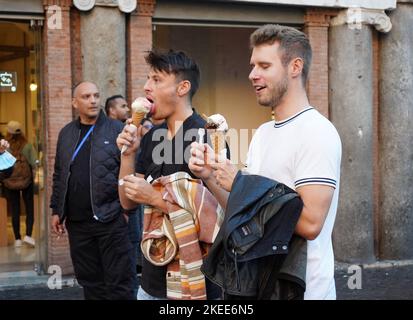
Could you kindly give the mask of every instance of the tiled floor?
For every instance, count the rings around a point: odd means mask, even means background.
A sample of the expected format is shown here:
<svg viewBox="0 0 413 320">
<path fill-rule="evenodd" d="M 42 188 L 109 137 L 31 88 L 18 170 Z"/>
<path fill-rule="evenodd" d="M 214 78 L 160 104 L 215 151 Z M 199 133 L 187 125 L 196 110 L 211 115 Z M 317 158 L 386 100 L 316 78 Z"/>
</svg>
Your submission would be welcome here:
<svg viewBox="0 0 413 320">
<path fill-rule="evenodd" d="M 36 252 L 35 247 L 30 246 L 24 243 L 22 247 L 14 247 L 14 237 L 12 228 L 11 223 L 11 219 L 12 218 L 8 217 L 8 224 L 7 228 L 8 236 L 8 246 L 4 247 L 0 247 L 0 272 L 4 272 L 26 270 L 33 270 L 35 259 L 36 261 Z M 21 231 L 23 231 L 22 236 L 23 236 L 25 228 L 25 216 L 21 216 Z"/>
</svg>

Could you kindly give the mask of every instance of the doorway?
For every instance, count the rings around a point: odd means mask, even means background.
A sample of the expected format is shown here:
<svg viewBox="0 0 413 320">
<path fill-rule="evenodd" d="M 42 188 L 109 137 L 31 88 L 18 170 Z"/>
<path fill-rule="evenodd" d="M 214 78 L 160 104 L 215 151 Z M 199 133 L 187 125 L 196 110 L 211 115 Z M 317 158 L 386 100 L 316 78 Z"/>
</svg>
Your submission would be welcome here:
<svg viewBox="0 0 413 320">
<path fill-rule="evenodd" d="M 45 247 L 44 242 L 45 198 L 43 172 L 43 113 L 41 99 L 41 78 L 40 74 L 41 30 L 37 20 L 10 20 L 2 19 L 0 23 L 0 133 L 2 138 L 11 139 L 11 132 L 19 132 L 13 130 L 19 128 L 21 133 L 32 147 L 33 157 L 29 160 L 33 172 L 32 187 L 26 195 L 32 193 L 33 197 L 28 196 L 29 202 L 33 201 L 34 221 L 31 237 L 35 240 L 34 246 L 22 241 L 20 246 L 16 238 L 16 222 L 13 229 L 12 219 L 14 206 L 17 201 L 12 201 L 8 190 L 2 184 L 0 190 L 0 272 L 33 271 L 40 271 L 39 265 L 44 258 Z M 21 191 L 19 216 L 20 226 L 18 227 L 22 240 L 26 234 L 28 212 Z M 14 128 L 9 122 L 14 120 Z"/>
</svg>

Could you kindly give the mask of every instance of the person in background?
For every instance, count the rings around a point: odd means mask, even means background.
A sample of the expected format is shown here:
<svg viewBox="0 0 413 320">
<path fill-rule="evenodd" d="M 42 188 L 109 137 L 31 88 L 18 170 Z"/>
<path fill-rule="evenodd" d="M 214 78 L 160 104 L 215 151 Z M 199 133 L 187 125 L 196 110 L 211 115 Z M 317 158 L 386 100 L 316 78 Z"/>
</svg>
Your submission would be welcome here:
<svg viewBox="0 0 413 320">
<path fill-rule="evenodd" d="M 13 156 L 8 153 L 7 150 L 10 146 L 7 140 L 3 139 L 0 139 L 0 182 L 7 178 L 12 174 L 14 165 L 16 160 Z"/>
<path fill-rule="evenodd" d="M 138 219 L 138 237 L 137 242 L 138 240 L 137 257 L 137 271 L 138 275 L 141 275 L 142 271 L 142 258 L 143 260 L 142 252 L 140 247 L 140 243 L 142 239 L 143 225 L 143 206 L 139 205 L 136 211 Z M 151 119 L 146 117 L 142 119 L 141 124 L 142 128 L 139 133 L 140 137 L 141 138 L 151 130 L 154 126 Z M 141 149 L 139 149 L 137 153 L 137 157 L 138 157 Z"/>
<path fill-rule="evenodd" d="M 143 208 L 142 206 L 138 206 L 136 210 L 123 210 L 124 214 L 128 221 L 129 238 L 133 248 L 131 256 L 136 269 L 136 273 L 139 277 L 141 275 L 142 257 L 140 246 L 140 242 L 142 237 L 142 230 Z M 122 95 L 113 95 L 106 100 L 105 106 L 105 110 L 108 117 L 117 120 L 121 121 L 123 124 L 130 116 L 130 109 L 128 106 L 127 102 Z M 138 289 L 138 282 L 136 277 L 134 286 L 135 290 L 135 296 L 137 295 Z"/>
<path fill-rule="evenodd" d="M 141 134 L 142 137 L 154 127 L 154 125 L 151 119 L 146 117 L 142 119 L 141 124 L 142 125 Z M 163 123 L 163 120 L 162 121 Z"/>
<path fill-rule="evenodd" d="M 69 123 L 60 131 L 57 146 L 53 179 L 53 191 L 50 203 L 52 210 L 51 226 L 54 233 L 61 235 L 64 231 L 63 222 L 65 221 L 69 237 L 70 251 L 76 277 L 83 289 L 85 299 L 102 300 L 135 300 L 133 285 L 136 277 L 133 269 L 132 250 L 128 235 L 128 225 L 120 204 L 117 186 L 120 161 L 120 154 L 115 141 L 123 126 L 121 122 L 108 118 L 100 108 L 100 93 L 95 83 L 84 81 L 74 86 L 72 104 L 79 114 L 79 118 Z"/>
<path fill-rule="evenodd" d="M 12 217 L 12 223 L 15 240 L 14 247 L 21 247 L 25 243 L 31 246 L 35 246 L 35 241 L 32 236 L 34 220 L 34 199 L 33 190 L 34 182 L 33 178 L 34 176 L 33 172 L 36 166 L 36 152 L 31 144 L 27 140 L 22 131 L 21 123 L 12 120 L 7 125 L 7 134 L 6 139 L 10 145 L 10 152 L 16 159 L 16 163 L 13 172 L 9 178 L 3 180 L 8 207 L 10 208 Z M 22 242 L 20 231 L 20 215 L 21 211 L 20 202 L 20 196 L 22 193 L 26 214 L 26 233 Z"/>
<path fill-rule="evenodd" d="M 125 122 L 129 117 L 130 119 L 130 109 L 125 98 L 121 95 L 114 95 L 108 98 L 107 99 L 105 105 L 105 111 L 107 116 L 113 119 L 116 119 L 122 121 L 120 122 Z"/>
</svg>

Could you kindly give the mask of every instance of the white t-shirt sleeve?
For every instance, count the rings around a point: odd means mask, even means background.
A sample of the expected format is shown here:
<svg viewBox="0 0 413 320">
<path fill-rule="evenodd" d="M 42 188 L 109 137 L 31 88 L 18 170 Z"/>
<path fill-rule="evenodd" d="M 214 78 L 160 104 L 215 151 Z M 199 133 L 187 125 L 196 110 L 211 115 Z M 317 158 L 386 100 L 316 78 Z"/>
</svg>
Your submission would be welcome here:
<svg viewBox="0 0 413 320">
<path fill-rule="evenodd" d="M 306 185 L 315 184 L 327 185 L 336 188 L 339 179 L 341 156 L 341 142 L 337 132 L 331 124 L 312 128 L 311 131 L 303 132 L 302 143 L 297 152 L 294 163 L 295 169 L 294 184 L 296 188 Z"/>
<path fill-rule="evenodd" d="M 245 166 L 245 170 L 250 173 L 251 173 L 253 163 L 252 162 L 252 155 L 257 154 L 257 149 L 256 151 L 257 145 L 257 141 L 260 129 L 257 129 L 252 137 L 247 154 Z"/>
</svg>

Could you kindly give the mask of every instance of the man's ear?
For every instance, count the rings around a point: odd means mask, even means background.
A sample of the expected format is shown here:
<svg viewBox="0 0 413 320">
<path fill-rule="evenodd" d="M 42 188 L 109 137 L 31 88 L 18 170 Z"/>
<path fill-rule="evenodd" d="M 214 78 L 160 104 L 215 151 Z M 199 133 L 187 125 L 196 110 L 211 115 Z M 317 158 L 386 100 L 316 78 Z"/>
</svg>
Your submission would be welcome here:
<svg viewBox="0 0 413 320">
<path fill-rule="evenodd" d="M 294 58 L 290 63 L 290 69 L 292 78 L 301 77 L 304 65 L 304 63 L 303 59 L 299 58 Z"/>
<path fill-rule="evenodd" d="M 78 108 L 76 99 L 74 98 L 72 98 L 72 107 L 76 109 Z"/>
<path fill-rule="evenodd" d="M 190 81 L 186 80 L 182 80 L 178 85 L 177 89 L 177 93 L 179 97 L 182 97 L 189 93 L 190 89 L 191 89 L 191 85 Z"/>
</svg>

